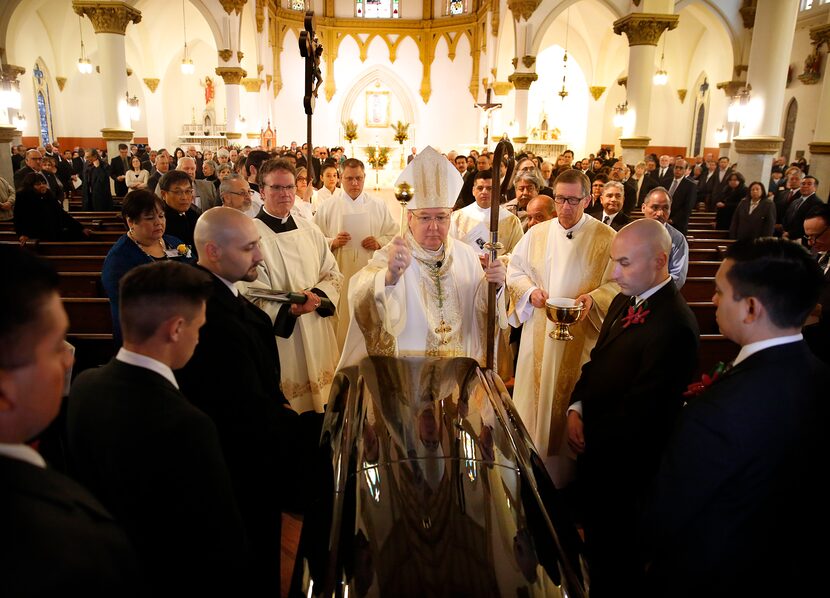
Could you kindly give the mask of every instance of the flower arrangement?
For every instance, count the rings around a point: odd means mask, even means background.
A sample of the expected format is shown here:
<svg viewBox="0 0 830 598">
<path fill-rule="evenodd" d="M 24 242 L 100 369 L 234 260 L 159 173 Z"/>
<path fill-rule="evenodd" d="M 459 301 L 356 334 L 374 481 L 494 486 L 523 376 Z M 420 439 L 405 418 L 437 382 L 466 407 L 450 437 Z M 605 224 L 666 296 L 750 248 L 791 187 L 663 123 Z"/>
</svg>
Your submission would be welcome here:
<svg viewBox="0 0 830 598">
<path fill-rule="evenodd" d="M 403 144 L 408 138 L 408 129 L 410 125 L 409 123 L 404 123 L 399 120 L 396 124 L 391 126 L 395 131 L 394 139 L 400 144 Z"/>
<path fill-rule="evenodd" d="M 346 140 L 350 143 L 357 139 L 357 124 L 354 120 L 350 119 L 343 123 L 344 132 L 344 136 Z"/>
<path fill-rule="evenodd" d="M 177 246 L 176 250 L 179 256 L 186 258 L 192 258 L 192 252 L 190 247 L 182 243 Z"/>
<path fill-rule="evenodd" d="M 381 169 L 388 163 L 390 150 L 388 147 L 379 146 L 377 147 L 371 147 L 366 150 L 367 156 L 367 161 L 376 169 Z"/>
</svg>

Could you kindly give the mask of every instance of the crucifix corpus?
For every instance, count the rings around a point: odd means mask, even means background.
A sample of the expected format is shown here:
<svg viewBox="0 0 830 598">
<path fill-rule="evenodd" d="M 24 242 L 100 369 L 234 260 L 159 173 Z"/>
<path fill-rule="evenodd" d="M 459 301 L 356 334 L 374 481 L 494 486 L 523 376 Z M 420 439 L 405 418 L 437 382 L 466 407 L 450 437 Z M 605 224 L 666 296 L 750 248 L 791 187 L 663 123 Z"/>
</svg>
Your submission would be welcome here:
<svg viewBox="0 0 830 598">
<path fill-rule="evenodd" d="M 485 112 L 487 121 L 485 128 L 484 145 L 487 149 L 489 142 L 489 133 L 491 117 L 491 114 L 493 110 L 501 108 L 503 104 L 492 102 L 492 86 L 488 86 L 487 88 L 484 102 L 475 104 L 475 107 L 481 108 Z"/>
<path fill-rule="evenodd" d="M 300 55 L 305 59 L 305 93 L 303 102 L 305 112 L 307 116 L 307 157 L 309 184 L 316 176 L 312 159 L 313 146 L 312 141 L 312 117 L 319 87 L 322 82 L 320 66 L 320 58 L 324 49 L 317 39 L 314 27 L 314 12 L 310 10 L 305 13 L 304 24 L 304 30 L 300 33 L 299 42 Z"/>
</svg>

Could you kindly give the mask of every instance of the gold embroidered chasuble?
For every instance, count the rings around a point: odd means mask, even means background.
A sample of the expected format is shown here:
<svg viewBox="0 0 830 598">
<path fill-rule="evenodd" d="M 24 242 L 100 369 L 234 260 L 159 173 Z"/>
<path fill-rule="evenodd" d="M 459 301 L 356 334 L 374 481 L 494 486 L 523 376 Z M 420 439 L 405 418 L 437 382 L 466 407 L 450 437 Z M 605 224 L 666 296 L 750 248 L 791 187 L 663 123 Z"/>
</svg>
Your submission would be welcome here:
<svg viewBox="0 0 830 598">
<path fill-rule="evenodd" d="M 490 240 L 489 225 L 490 211 L 479 207 L 476 202 L 452 213 L 452 223 L 450 231 L 451 236 L 468 244 L 479 254 L 483 254 L 486 250 L 483 245 Z M 519 219 L 503 207 L 499 207 L 498 238 L 504 247 L 498 252 L 499 256 L 510 254 L 523 235 L 522 225 Z"/>
</svg>

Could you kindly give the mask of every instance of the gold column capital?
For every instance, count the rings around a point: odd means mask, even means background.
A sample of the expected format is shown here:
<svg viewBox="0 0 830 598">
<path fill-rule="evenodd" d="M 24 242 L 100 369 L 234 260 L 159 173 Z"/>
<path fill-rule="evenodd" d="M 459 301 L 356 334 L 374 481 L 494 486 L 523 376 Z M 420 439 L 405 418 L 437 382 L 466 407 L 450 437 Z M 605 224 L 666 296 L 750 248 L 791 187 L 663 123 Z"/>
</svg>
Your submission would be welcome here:
<svg viewBox="0 0 830 598">
<path fill-rule="evenodd" d="M 125 35 L 126 29 L 130 22 L 138 24 L 142 18 L 141 12 L 125 2 L 105 2 L 86 0 L 73 0 L 72 6 L 75 13 L 89 18 L 94 28 L 95 33 L 109 33 Z"/>
<path fill-rule="evenodd" d="M 736 80 L 731 80 L 722 82 L 716 84 L 717 89 L 723 90 L 728 99 L 736 96 L 741 89 L 746 86 L 746 81 Z"/>
<path fill-rule="evenodd" d="M 740 7 L 739 12 L 742 18 L 744 29 L 753 29 L 755 20 L 757 0 L 744 0 L 743 5 Z"/>
<path fill-rule="evenodd" d="M 780 153 L 784 141 L 784 137 L 772 136 L 742 136 L 733 138 L 735 150 L 740 154 L 771 154 L 776 155 Z"/>
<path fill-rule="evenodd" d="M 594 100 L 597 101 L 602 95 L 606 89 L 606 86 L 589 86 L 589 90 Z"/>
<path fill-rule="evenodd" d="M 644 45 L 656 46 L 664 30 L 671 30 L 677 27 L 679 19 L 679 15 L 667 14 L 643 13 L 632 13 L 613 22 L 613 30 L 616 35 L 626 34 L 629 41 L 629 46 Z"/>
<path fill-rule="evenodd" d="M 252 93 L 257 92 L 258 93 L 264 80 L 257 78 L 243 78 L 241 82 L 246 91 Z"/>
<path fill-rule="evenodd" d="M 810 37 L 814 45 L 818 46 L 823 43 L 830 44 L 830 23 L 810 28 Z"/>
<path fill-rule="evenodd" d="M 513 14 L 514 20 L 518 21 L 522 17 L 525 21 L 529 20 L 532 15 L 541 2 L 541 0 L 507 0 L 508 7 Z"/>
<path fill-rule="evenodd" d="M 826 155 L 830 155 L 830 142 L 817 142 L 815 141 L 808 144 L 811 154 L 815 155 L 818 154 Z"/>
<path fill-rule="evenodd" d="M 520 72 L 516 71 L 508 77 L 508 81 L 513 84 L 513 87 L 517 90 L 529 90 L 532 83 L 538 79 L 538 75 L 534 72 Z"/>
<path fill-rule="evenodd" d="M 159 84 L 160 80 L 159 78 L 144 78 L 143 81 L 148 88 L 153 93 L 155 92 Z"/>
<path fill-rule="evenodd" d="M 238 15 L 241 13 L 243 8 L 247 2 L 247 0 L 219 0 L 219 1 L 226 13 L 230 15 L 233 11 Z"/>
<path fill-rule="evenodd" d="M 242 79 L 247 76 L 247 72 L 243 69 L 239 67 L 217 67 L 215 70 L 216 75 L 221 77 L 226 85 L 231 84 L 237 85 L 241 84 Z"/>
<path fill-rule="evenodd" d="M 11 125 L 0 125 L 0 143 L 8 143 L 12 141 L 16 137 L 20 137 L 23 133 L 15 127 Z"/>
<path fill-rule="evenodd" d="M 0 80 L 12 82 L 16 82 L 18 77 L 22 75 L 26 72 L 25 68 L 20 66 L 9 64 L 3 64 L 0 68 Z"/>
</svg>

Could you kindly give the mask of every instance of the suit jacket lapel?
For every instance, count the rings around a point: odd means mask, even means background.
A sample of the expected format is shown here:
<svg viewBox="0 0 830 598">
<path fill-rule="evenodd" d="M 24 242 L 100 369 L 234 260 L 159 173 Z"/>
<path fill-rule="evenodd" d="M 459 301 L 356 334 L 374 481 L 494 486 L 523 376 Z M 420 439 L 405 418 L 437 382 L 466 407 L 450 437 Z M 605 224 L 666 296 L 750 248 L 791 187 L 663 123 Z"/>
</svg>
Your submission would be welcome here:
<svg viewBox="0 0 830 598">
<path fill-rule="evenodd" d="M 648 319 L 653 317 L 655 309 L 659 309 L 660 305 L 674 296 L 677 291 L 673 281 L 671 281 L 644 302 L 647 303 L 647 309 L 651 312 L 642 323 L 633 326 L 642 326 L 647 325 Z M 618 322 L 614 322 L 609 329 L 602 345 L 606 345 L 612 342 L 622 333 L 629 330 Z M 622 314 L 623 310 L 627 310 L 628 306 L 627 300 L 618 313 Z M 599 339 L 596 346 L 600 346 Z"/>
<path fill-rule="evenodd" d="M 601 347 L 606 343 L 613 328 L 621 328 L 617 325 L 617 321 L 622 317 L 624 312 L 629 306 L 630 297 L 620 292 L 614 299 L 609 307 L 605 322 L 609 323 L 606 326 L 604 322 L 597 340 L 596 347 Z"/>
</svg>

